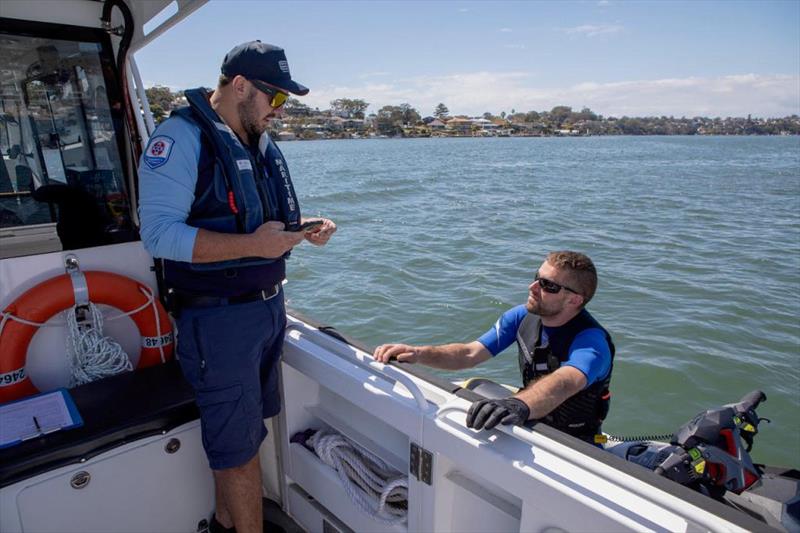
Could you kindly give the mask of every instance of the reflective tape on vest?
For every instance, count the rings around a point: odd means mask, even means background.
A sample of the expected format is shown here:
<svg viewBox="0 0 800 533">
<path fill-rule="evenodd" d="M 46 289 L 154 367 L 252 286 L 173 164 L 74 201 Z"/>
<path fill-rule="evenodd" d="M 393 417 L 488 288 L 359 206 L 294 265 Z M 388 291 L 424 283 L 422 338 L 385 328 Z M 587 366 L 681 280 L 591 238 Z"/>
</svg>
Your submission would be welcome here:
<svg viewBox="0 0 800 533">
<path fill-rule="evenodd" d="M 0 387 L 11 386 L 23 381 L 26 379 L 25 366 L 20 368 L 6 373 L 0 374 Z"/>
</svg>

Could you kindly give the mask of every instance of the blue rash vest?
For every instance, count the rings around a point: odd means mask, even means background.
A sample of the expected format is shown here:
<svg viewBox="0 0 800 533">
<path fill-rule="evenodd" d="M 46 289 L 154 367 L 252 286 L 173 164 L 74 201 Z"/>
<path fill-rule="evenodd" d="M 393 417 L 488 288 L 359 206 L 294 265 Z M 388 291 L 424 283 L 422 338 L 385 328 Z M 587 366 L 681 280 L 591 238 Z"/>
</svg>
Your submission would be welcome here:
<svg viewBox="0 0 800 533">
<path fill-rule="evenodd" d="M 542 421 L 574 436 L 592 442 L 608 412 L 610 395 L 609 390 L 615 348 L 608 332 L 584 309 L 564 325 L 557 327 L 543 326 L 538 316 L 529 313 L 523 304 L 508 311 L 498 320 L 493 328 L 480 337 L 479 341 L 494 355 L 516 342 L 523 387 L 563 366 L 572 366 L 582 371 L 588 380 L 584 389 L 568 399 L 545 417 Z"/>
<path fill-rule="evenodd" d="M 600 328 L 589 328 L 576 335 L 568 348 L 569 352 L 567 360 L 561 363 L 565 366 L 573 366 L 582 372 L 587 378 L 587 387 L 608 375 L 611 364 L 611 357 L 610 350 L 605 338 L 604 331 Z M 477 339 L 494 357 L 516 342 L 518 330 L 522 322 L 529 313 L 524 304 L 510 309 L 500 316 L 492 327 Z M 542 330 L 546 341 L 554 334 L 558 336 L 558 328 L 543 326 Z"/>
</svg>

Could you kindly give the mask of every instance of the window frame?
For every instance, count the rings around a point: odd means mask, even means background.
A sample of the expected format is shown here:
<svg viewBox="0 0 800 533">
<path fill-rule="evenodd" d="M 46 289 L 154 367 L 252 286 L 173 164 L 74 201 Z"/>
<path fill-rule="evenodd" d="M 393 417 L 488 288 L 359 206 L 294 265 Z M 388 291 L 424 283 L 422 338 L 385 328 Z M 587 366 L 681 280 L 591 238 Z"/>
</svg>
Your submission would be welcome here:
<svg viewBox="0 0 800 533">
<path fill-rule="evenodd" d="M 120 160 L 120 183 L 127 198 L 126 215 L 130 222 L 130 234 L 118 240 L 114 239 L 107 244 L 140 241 L 137 212 L 138 196 L 138 178 L 134 159 L 136 150 L 129 144 L 140 135 L 134 124 L 133 130 L 129 131 L 126 110 L 130 105 L 125 99 L 124 81 L 116 62 L 116 56 L 110 33 L 102 28 L 0 17 L 0 37 L 28 37 L 47 40 L 57 40 L 98 45 L 97 55 L 105 88 L 105 96 L 110 117 L 110 130 L 116 138 L 116 145 Z M 0 254 L 0 258 L 29 256 L 51 251 L 79 249 L 83 248 L 63 247 L 63 243 L 54 249 L 50 244 L 33 245 L 42 240 L 42 226 L 56 227 L 56 215 L 51 204 L 52 223 L 17 226 L 0 228 L 0 236 L 4 241 L 8 238 L 17 239 L 17 243 L 7 242 L 11 248 L 20 248 L 16 251 L 6 250 Z M 46 236 L 45 241 L 61 243 L 61 236 L 56 237 L 54 233 Z M 41 142 L 37 140 L 35 148 L 43 165 Z M 19 96 L 23 105 L 28 105 L 27 95 L 24 90 Z M 22 244 L 30 241 L 30 245 Z"/>
<path fill-rule="evenodd" d="M 121 180 L 128 198 L 128 213 L 134 233 L 130 241 L 138 240 L 138 225 L 135 211 L 137 203 L 137 179 L 135 165 L 129 161 L 132 152 L 128 143 L 125 110 L 128 104 L 124 100 L 119 69 L 116 63 L 110 34 L 102 28 L 97 28 L 65 24 L 0 17 L 0 35 L 17 36 L 68 41 L 76 43 L 91 43 L 100 45 L 97 55 L 102 70 L 105 88 L 105 95 L 108 103 L 112 127 L 120 157 L 122 175 Z M 13 227 L 18 235 L 25 231 L 26 226 Z M 27 106 L 28 98 L 24 91 L 21 97 Z M 36 148 L 41 159 L 41 145 L 37 141 Z M 130 132 L 135 136 L 138 132 Z"/>
</svg>

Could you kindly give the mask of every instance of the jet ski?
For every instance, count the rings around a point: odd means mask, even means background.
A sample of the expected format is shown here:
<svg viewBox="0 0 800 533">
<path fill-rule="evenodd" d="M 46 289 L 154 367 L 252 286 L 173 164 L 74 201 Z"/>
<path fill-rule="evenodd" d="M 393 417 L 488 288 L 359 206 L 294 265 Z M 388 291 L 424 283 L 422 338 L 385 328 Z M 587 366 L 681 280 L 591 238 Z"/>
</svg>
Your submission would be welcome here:
<svg viewBox="0 0 800 533">
<path fill-rule="evenodd" d="M 773 467 L 755 463 L 750 454 L 761 422 L 769 420 L 758 416 L 756 409 L 767 397 L 761 390 L 754 390 L 739 401 L 701 412 L 677 429 L 669 441 L 616 439 L 611 435 L 604 449 L 618 456 L 674 481 L 761 519 L 775 527 L 781 526 L 789 531 L 800 531 L 800 472 L 796 469 Z"/>
</svg>

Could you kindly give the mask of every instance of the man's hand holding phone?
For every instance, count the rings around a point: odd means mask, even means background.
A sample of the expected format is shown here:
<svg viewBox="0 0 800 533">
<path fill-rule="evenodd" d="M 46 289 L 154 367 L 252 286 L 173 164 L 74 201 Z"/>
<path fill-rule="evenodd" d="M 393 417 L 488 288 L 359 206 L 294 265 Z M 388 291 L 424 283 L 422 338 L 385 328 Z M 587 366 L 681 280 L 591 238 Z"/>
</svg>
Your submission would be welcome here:
<svg viewBox="0 0 800 533">
<path fill-rule="evenodd" d="M 306 220 L 300 225 L 298 231 L 303 232 L 306 240 L 315 245 L 320 246 L 325 245 L 337 228 L 335 223 L 329 219 L 321 218 Z"/>
<path fill-rule="evenodd" d="M 323 220 L 318 219 L 316 220 L 306 221 L 300 225 L 296 231 L 305 232 L 313 232 L 324 224 Z"/>
</svg>

